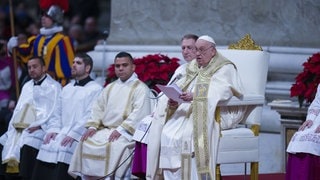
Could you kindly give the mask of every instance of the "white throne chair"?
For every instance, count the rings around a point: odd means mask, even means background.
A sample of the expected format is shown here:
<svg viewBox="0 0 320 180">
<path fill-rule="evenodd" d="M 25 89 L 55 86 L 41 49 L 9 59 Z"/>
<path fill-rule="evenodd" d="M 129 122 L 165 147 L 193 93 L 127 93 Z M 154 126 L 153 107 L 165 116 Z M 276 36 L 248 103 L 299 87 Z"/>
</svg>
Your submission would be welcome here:
<svg viewBox="0 0 320 180">
<path fill-rule="evenodd" d="M 269 53 L 259 50 L 242 50 L 226 49 L 224 50 L 219 50 L 219 52 L 229 59 L 236 65 L 243 84 L 245 92 L 243 99 L 233 98 L 225 102 L 220 102 L 217 112 L 221 114 L 216 114 L 217 118 L 224 118 L 220 116 L 229 112 L 223 112 L 223 109 L 234 109 L 231 107 L 237 107 L 241 106 L 246 108 L 246 115 L 237 127 L 233 129 L 221 130 L 218 150 L 216 172 L 216 179 L 219 180 L 221 177 L 220 164 L 251 163 L 251 180 L 258 180 L 259 152 L 259 130 L 262 113 L 262 107 L 265 102 L 265 89 L 267 78 L 269 59 Z M 246 175 L 246 168 L 245 173 Z"/>
</svg>

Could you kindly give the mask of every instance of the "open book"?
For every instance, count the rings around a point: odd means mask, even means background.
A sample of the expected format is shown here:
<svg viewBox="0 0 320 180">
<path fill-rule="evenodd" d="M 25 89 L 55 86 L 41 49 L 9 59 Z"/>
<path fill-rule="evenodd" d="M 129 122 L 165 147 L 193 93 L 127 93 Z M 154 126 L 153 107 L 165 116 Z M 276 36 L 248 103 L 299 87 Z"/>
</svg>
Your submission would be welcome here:
<svg viewBox="0 0 320 180">
<path fill-rule="evenodd" d="M 173 84 L 167 85 L 163 85 L 157 84 L 156 86 L 169 98 L 180 103 L 187 102 L 183 100 L 180 97 L 181 93 L 182 95 L 182 91 L 174 82 Z"/>
</svg>

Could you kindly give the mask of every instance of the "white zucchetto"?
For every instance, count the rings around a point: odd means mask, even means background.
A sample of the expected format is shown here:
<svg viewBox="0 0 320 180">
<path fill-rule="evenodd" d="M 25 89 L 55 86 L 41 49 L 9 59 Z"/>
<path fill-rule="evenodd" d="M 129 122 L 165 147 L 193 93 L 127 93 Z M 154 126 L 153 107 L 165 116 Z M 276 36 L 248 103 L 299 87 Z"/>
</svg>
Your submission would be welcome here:
<svg viewBox="0 0 320 180">
<path fill-rule="evenodd" d="M 201 36 L 197 39 L 201 39 L 209 42 L 214 44 L 215 46 L 216 44 L 213 38 L 207 35 L 202 35 L 204 36 Z"/>
</svg>

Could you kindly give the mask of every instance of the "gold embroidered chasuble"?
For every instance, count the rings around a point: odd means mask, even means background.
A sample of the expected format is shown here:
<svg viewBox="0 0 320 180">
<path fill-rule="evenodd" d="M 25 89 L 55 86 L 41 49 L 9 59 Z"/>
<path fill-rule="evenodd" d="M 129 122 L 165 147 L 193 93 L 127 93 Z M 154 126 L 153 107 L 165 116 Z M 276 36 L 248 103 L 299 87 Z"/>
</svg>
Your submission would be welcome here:
<svg viewBox="0 0 320 180">
<path fill-rule="evenodd" d="M 219 58 L 219 53 L 213 58 L 211 59 L 210 63 L 206 67 L 199 69 L 198 75 L 195 87 L 195 91 L 193 99 L 193 132 L 195 155 L 197 164 L 198 174 L 199 177 L 210 177 L 210 170 L 209 165 L 210 153 L 208 145 L 209 144 L 208 140 L 207 121 L 209 113 L 208 110 L 208 99 L 207 99 L 210 82 L 212 75 L 223 66 L 232 62 L 224 58 Z"/>
<path fill-rule="evenodd" d="M 192 109 L 193 129 L 193 133 L 194 149 L 195 153 L 198 176 L 201 180 L 203 178 L 207 179 L 208 178 L 213 179 L 213 176 L 210 170 L 210 155 L 211 157 L 210 150 L 208 139 L 209 135 L 207 126 L 208 122 L 208 116 L 214 114 L 208 111 L 208 95 L 209 87 L 211 82 L 211 78 L 215 72 L 225 65 L 233 63 L 222 56 L 218 53 L 212 58 L 210 62 L 207 66 L 203 68 L 199 68 L 196 61 L 191 62 L 187 69 L 187 75 L 186 80 L 182 86 L 183 89 L 185 90 L 192 81 L 196 78 L 195 89 L 193 96 Z"/>
</svg>

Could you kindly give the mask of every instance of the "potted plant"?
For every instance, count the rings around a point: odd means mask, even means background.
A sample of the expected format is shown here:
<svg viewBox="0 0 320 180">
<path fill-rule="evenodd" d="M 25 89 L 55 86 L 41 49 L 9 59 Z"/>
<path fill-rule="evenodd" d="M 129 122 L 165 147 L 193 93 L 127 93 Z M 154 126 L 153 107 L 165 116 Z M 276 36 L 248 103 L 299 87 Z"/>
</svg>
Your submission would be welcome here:
<svg viewBox="0 0 320 180">
<path fill-rule="evenodd" d="M 174 57 L 175 58 L 169 58 L 168 56 L 161 54 L 150 54 L 152 55 L 148 55 L 141 57 L 143 58 L 134 58 L 134 63 L 136 66 L 135 71 L 138 76 L 139 79 L 145 83 L 149 88 L 157 91 L 157 92 L 161 91 L 154 85 L 159 84 L 167 84 L 174 73 L 176 69 L 179 65 L 179 59 Z M 117 79 L 117 78 L 114 71 L 114 64 L 113 64 L 108 67 L 107 71 L 107 75 L 105 85 L 106 85 L 112 82 Z"/>
<path fill-rule="evenodd" d="M 317 90 L 318 85 L 320 82 L 320 52 L 318 52 L 309 57 L 306 62 L 303 63 L 303 71 L 296 76 L 295 81 L 290 90 L 290 93 L 291 97 L 297 96 L 298 98 L 299 104 L 301 108 L 304 101 L 307 103 L 311 103 L 315 97 Z"/>
</svg>

